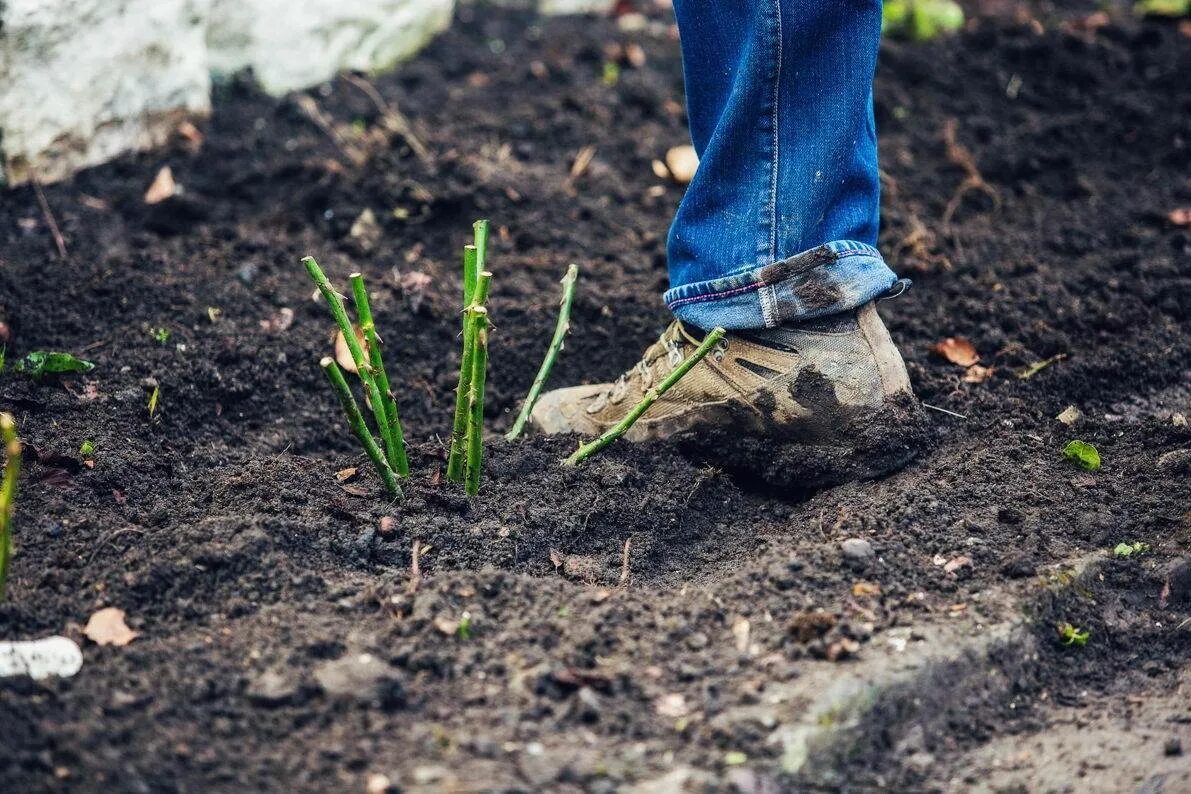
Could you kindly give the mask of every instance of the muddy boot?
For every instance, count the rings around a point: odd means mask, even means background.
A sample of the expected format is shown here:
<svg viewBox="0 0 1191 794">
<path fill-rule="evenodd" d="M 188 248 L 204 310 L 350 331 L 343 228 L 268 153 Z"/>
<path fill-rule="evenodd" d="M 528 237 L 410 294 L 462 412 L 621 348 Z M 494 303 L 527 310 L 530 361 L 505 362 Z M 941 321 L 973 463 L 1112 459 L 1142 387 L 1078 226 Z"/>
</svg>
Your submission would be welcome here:
<svg viewBox="0 0 1191 794">
<path fill-rule="evenodd" d="M 901 467 L 917 453 L 925 436 L 920 408 L 913 396 L 904 364 L 872 302 L 855 311 L 778 328 L 731 333 L 642 416 L 622 438 L 632 441 L 672 438 L 713 465 L 787 490 L 814 490 L 852 480 L 876 477 Z M 699 345 L 699 336 L 675 320 L 637 365 L 613 383 L 558 389 L 542 396 L 533 411 L 532 424 L 546 434 L 576 433 L 594 437 L 619 421 L 642 397 L 646 390 L 657 384 Z"/>
</svg>

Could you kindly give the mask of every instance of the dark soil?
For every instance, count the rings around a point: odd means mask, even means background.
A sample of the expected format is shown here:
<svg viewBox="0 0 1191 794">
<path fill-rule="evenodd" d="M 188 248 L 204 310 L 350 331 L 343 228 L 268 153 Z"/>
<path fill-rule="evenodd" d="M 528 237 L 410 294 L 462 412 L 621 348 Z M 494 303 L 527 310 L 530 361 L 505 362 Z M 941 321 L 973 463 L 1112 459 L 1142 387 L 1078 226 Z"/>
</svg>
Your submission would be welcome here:
<svg viewBox="0 0 1191 794">
<path fill-rule="evenodd" d="M 0 791 L 361 791 L 373 772 L 406 789 L 609 791 L 689 764 L 755 792 L 789 788 L 765 729 L 722 731 L 714 717 L 796 677 L 811 658 L 863 666 L 868 643 L 890 627 L 967 620 L 984 593 L 1012 589 L 1038 605 L 1040 632 L 1063 618 L 1093 630 L 1090 645 L 1042 656 L 1023 676 L 1011 720 L 1004 702 L 974 702 L 937 753 L 1045 728 L 1038 693 L 1072 691 L 1084 698 L 1167 692 L 1191 650 L 1189 574 L 1166 576 L 1187 553 L 1191 516 L 1187 490 L 1191 436 L 1174 415 L 1191 413 L 1191 230 L 1166 216 L 1191 204 L 1191 44 L 1175 23 L 1121 21 L 1087 32 L 1077 19 L 979 19 L 962 35 L 922 45 L 885 44 L 876 92 L 886 190 L 882 248 L 915 288 L 882 308 L 921 399 L 930 406 L 931 451 L 889 478 L 814 493 L 776 493 L 730 461 L 667 444 L 617 445 L 579 470 L 558 467 L 575 440 L 490 441 L 482 494 L 471 501 L 441 476 L 458 353 L 458 252 L 477 216 L 494 220 L 490 427 L 502 432 L 531 381 L 554 321 L 558 278 L 570 260 L 583 267 L 571 335 L 552 384 L 610 379 L 632 364 L 666 322 L 664 232 L 682 189 L 654 178 L 649 162 L 686 139 L 678 48 L 664 20 L 656 33 L 622 34 L 613 21 L 489 15 L 481 23 L 466 17 L 376 89 L 410 118 L 434 159 L 423 163 L 400 136 L 380 136 L 377 106 L 345 79 L 309 93 L 345 137 L 341 145 L 305 115 L 296 97 L 272 100 L 241 81 L 224 87 L 198 153 L 183 147 L 123 159 L 44 190 L 69 251 L 60 259 L 31 188 L 8 190 L 0 204 L 0 312 L 11 360 L 34 349 L 70 350 L 97 363 L 92 373 L 39 381 L 0 373 L 0 408 L 15 413 L 29 454 L 19 497 L 9 598 L 0 608 L 0 639 L 66 634 L 84 644 L 84 670 L 69 681 L 0 681 Z M 311 252 L 340 284 L 355 269 L 367 276 L 413 453 L 406 502 L 389 507 L 346 430 L 316 362 L 328 349 L 329 320 L 297 260 Z M 1138 539 L 1153 548 L 1138 561 L 1110 562 L 1109 596 L 1051 605 L 1039 573 L 1052 564 Z M 845 790 L 891 782 L 928 789 L 942 779 L 877 748 L 848 766 Z M 121 607 L 139 636 L 127 647 L 95 647 L 79 628 L 103 606 Z M 993 373 L 978 384 L 929 349 L 947 335 L 969 338 Z M 991 190 L 966 192 L 942 221 L 967 172 L 943 138 L 948 123 Z M 607 45 L 641 44 L 648 63 L 604 84 Z M 169 165 L 185 193 L 151 208 L 141 198 L 160 166 Z M 1072 437 L 1097 444 L 1104 468 L 1084 473 L 1060 455 Z M 362 211 L 372 209 L 383 232 L 373 245 L 350 233 Z M 874 555 L 845 559 L 840 543 L 867 539 Z M 578 151 L 597 147 L 586 173 L 569 176 Z M 414 541 L 423 549 L 416 593 L 409 566 Z M 1069 404 L 1084 414 L 1073 428 L 1054 419 Z M 1062 356 L 1026 380 L 1017 368 Z M 152 383 L 161 386 L 156 418 L 146 411 Z M 97 446 L 89 468 L 77 452 L 85 439 Z M 741 617 L 751 625 L 751 640 L 738 651 Z M 413 272 L 430 276 L 424 291 L 408 288 Z M 361 474 L 342 485 L 335 472 L 353 465 Z M 281 308 L 294 310 L 292 327 L 277 328 Z"/>
</svg>

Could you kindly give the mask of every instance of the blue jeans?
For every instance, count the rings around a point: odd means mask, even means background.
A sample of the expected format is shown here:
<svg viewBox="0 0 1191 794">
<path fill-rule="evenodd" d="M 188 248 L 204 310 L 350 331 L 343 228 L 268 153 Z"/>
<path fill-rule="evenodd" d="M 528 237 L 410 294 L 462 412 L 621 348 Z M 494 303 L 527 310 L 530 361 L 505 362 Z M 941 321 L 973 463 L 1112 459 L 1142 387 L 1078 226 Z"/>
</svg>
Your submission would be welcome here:
<svg viewBox="0 0 1191 794">
<path fill-rule="evenodd" d="M 670 287 L 664 300 L 679 319 L 702 328 L 758 328 L 836 313 L 861 306 L 890 289 L 897 280 L 875 247 L 879 212 L 879 183 L 872 86 L 881 27 L 881 0 L 673 0 L 681 37 L 691 138 L 701 161 L 675 216 L 668 238 Z"/>
</svg>

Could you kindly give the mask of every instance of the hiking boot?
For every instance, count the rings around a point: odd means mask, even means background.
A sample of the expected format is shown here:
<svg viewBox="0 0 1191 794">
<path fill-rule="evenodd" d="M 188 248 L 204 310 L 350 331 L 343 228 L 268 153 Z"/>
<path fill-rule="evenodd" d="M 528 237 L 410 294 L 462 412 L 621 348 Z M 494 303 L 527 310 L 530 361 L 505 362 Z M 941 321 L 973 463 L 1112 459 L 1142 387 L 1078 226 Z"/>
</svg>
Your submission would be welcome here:
<svg viewBox="0 0 1191 794">
<path fill-rule="evenodd" d="M 652 405 L 622 437 L 630 441 L 671 438 L 723 469 L 751 474 L 770 484 L 785 488 L 813 490 L 851 480 L 876 477 L 901 467 L 917 453 L 924 435 L 921 411 L 912 393 L 904 363 L 872 302 L 857 310 L 780 328 L 728 333 L 699 363 Z M 617 423 L 638 403 L 648 389 L 657 385 L 700 344 L 700 337 L 676 319 L 646 352 L 639 363 L 613 383 L 559 389 L 542 395 L 531 415 L 532 426 L 546 434 L 576 433 L 595 437 Z"/>
</svg>

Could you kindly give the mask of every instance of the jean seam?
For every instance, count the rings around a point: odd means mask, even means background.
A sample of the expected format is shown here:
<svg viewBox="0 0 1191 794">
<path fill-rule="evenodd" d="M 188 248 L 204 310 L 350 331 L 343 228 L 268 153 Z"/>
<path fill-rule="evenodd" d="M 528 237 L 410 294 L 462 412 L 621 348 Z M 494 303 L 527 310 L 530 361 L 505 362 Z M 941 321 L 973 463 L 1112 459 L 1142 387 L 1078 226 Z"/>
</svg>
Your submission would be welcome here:
<svg viewBox="0 0 1191 794">
<path fill-rule="evenodd" d="M 783 55 L 783 36 L 781 6 L 781 0 L 774 0 L 777 28 L 777 56 L 776 73 L 774 79 L 772 120 L 773 128 L 773 150 L 771 168 L 770 203 L 770 262 L 777 261 L 777 201 L 780 154 L 779 115 L 781 78 Z"/>
</svg>

